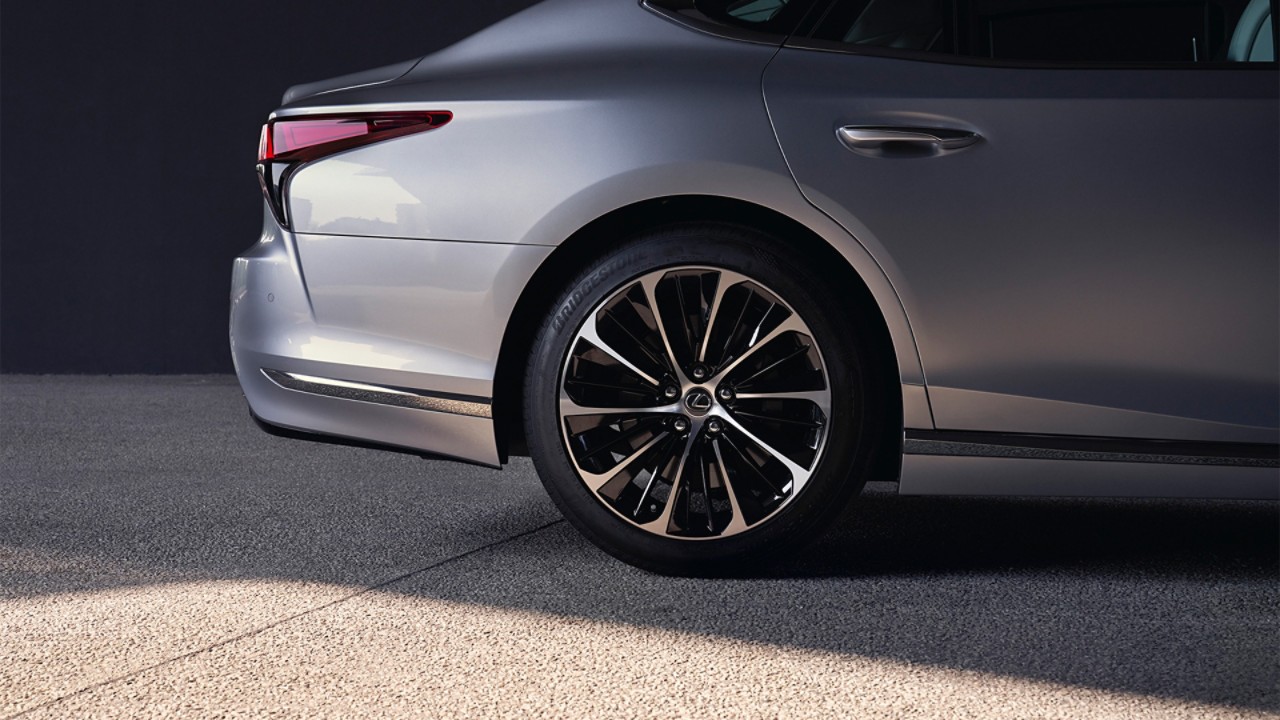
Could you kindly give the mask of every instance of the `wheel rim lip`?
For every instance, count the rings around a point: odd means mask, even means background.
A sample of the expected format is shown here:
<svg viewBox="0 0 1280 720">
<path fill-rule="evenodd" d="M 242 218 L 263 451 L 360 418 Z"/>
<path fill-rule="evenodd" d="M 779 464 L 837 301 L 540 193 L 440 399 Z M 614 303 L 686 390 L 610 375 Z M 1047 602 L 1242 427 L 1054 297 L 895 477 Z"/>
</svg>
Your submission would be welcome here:
<svg viewBox="0 0 1280 720">
<path fill-rule="evenodd" d="M 684 536 L 651 529 L 624 514 L 600 496 L 598 489 L 593 490 L 583 477 L 584 472 L 574 458 L 565 418 L 572 414 L 562 412 L 557 401 L 556 414 L 563 451 L 579 482 L 596 503 L 608 510 L 632 528 L 655 536 L 677 541 L 692 542 L 721 540 L 758 529 L 774 519 L 801 494 L 821 466 L 832 430 L 831 423 L 831 381 L 824 354 L 809 325 L 782 295 L 751 275 L 725 267 L 700 264 L 672 264 L 641 272 L 622 281 L 609 293 L 591 306 L 578 324 L 561 360 L 557 381 L 557 397 L 564 397 L 570 359 L 577 344 L 584 339 L 584 331 L 588 321 L 625 292 L 647 278 L 655 275 L 659 281 L 671 273 L 689 271 L 715 272 L 723 279 L 725 271 L 741 276 L 731 287 L 746 282 L 753 283 L 768 293 L 800 322 L 813 350 L 817 353 L 824 384 L 825 404 L 818 407 L 825 410 L 827 420 L 807 469 L 808 475 L 802 484 L 792 477 L 792 490 L 764 516 L 755 522 L 731 532 L 726 529 L 715 535 L 703 536 Z M 645 413 L 683 415 L 690 420 L 687 436 L 691 444 L 707 421 L 714 417 L 729 421 L 730 428 L 738 423 L 717 398 L 716 386 L 730 371 L 715 372 L 703 382 L 694 382 L 677 369 L 680 392 L 671 403 L 642 409 Z M 690 416 L 685 411 L 684 402 L 689 393 L 700 389 L 712 399 L 711 408 L 701 416 Z M 628 463 L 623 462 L 605 472 L 612 474 L 620 473 Z M 688 461 L 688 446 L 679 462 Z M 629 408 L 616 408 L 618 414 L 625 414 Z M 677 486 L 673 485 L 670 496 L 678 495 Z M 669 496 L 666 502 L 674 503 L 677 498 Z M 671 363 L 678 368 L 679 363 L 672 356 Z M 713 326 L 709 324 L 705 331 L 709 335 Z M 726 486 L 726 492 L 733 496 L 734 491 Z M 735 500 L 735 513 L 740 512 Z M 780 452 L 769 450 L 776 457 Z M 652 312 L 658 313 L 655 303 Z"/>
</svg>

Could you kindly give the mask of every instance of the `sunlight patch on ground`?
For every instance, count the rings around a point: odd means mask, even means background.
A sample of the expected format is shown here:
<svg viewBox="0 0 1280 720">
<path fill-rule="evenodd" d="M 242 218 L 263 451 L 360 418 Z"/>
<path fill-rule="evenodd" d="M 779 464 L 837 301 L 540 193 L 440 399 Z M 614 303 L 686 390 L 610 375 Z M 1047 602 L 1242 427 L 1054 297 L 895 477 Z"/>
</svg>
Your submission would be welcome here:
<svg viewBox="0 0 1280 720">
<path fill-rule="evenodd" d="M 387 592 L 370 592 L 330 605 L 361 590 L 355 587 L 266 580 L 214 580 L 131 586 L 0 600 L 0 717 L 71 695 L 28 716 L 169 717 L 176 713 L 243 715 L 483 717 L 722 717 L 1105 718 L 1261 718 L 1266 713 L 877 658 L 820 651 Z M 72 695 L 76 691 L 131 673 L 138 674 Z"/>
</svg>

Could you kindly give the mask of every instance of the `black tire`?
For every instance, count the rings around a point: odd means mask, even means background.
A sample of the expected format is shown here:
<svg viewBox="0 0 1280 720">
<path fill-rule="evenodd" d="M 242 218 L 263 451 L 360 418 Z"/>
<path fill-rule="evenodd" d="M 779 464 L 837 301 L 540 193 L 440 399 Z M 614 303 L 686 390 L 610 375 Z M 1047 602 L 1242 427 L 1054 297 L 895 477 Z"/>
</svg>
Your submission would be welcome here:
<svg viewBox="0 0 1280 720">
<path fill-rule="evenodd" d="M 565 517 L 590 541 L 624 562 L 664 574 L 713 576 L 761 572 L 768 565 L 790 557 L 823 532 L 861 489 L 877 435 L 869 421 L 868 352 L 849 324 L 842 293 L 815 264 L 779 253 L 787 244 L 754 229 L 724 224 L 682 224 L 648 232 L 624 242 L 571 279 L 536 334 L 526 376 L 524 404 L 527 445 L 544 486 Z M 720 397 L 720 387 L 698 387 L 692 376 L 725 368 L 723 383 L 754 370 L 743 389 L 768 379 L 774 384 L 817 383 L 814 367 L 820 366 L 830 398 L 824 414 L 819 391 L 813 401 L 793 399 L 800 391 L 786 390 L 786 399 L 760 398 L 762 393 L 744 393 L 704 415 L 617 410 L 616 414 L 560 416 L 564 407 L 604 404 L 577 400 L 601 395 L 647 408 L 671 397 L 671 383 L 680 388 L 679 410 L 687 414 L 703 404 L 702 393 Z M 790 331 L 753 345 L 743 345 L 742 318 L 771 302 L 748 342 L 762 336 L 770 315 L 796 318 L 807 332 Z M 666 335 L 667 367 L 681 366 L 662 377 L 653 352 L 665 317 L 673 329 Z M 601 351 L 579 334 L 593 332 L 601 346 L 606 331 L 631 353 Z M 586 485 L 610 474 L 612 478 L 596 492 Z M 723 352 L 719 367 L 697 362 Z M 705 300 L 691 315 L 684 300 Z M 561 390 L 576 396 L 570 405 L 562 404 Z M 761 448 L 785 447 L 791 451 L 771 454 Z M 611 462 L 618 464 L 604 470 L 586 470 Z M 610 383 L 592 384 L 604 372 Z M 746 411 L 770 408 L 773 416 Z M 780 442 L 752 444 L 765 436 Z"/>
</svg>

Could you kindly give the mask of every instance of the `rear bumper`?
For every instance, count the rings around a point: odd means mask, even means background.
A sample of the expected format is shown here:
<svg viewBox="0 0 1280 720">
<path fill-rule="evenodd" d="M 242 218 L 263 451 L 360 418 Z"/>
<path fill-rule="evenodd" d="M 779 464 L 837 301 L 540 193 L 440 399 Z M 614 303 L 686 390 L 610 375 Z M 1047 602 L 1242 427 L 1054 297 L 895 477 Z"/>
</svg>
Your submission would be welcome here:
<svg viewBox="0 0 1280 720">
<path fill-rule="evenodd" d="M 316 322 L 293 237 L 268 219 L 261 240 L 234 261 L 231 299 L 230 342 L 236 373 L 253 415 L 264 423 L 281 428 L 432 453 L 493 466 L 500 462 L 490 409 L 492 377 L 469 378 L 401 369 L 408 366 L 423 370 L 431 358 L 414 352 L 412 343 Z"/>
</svg>

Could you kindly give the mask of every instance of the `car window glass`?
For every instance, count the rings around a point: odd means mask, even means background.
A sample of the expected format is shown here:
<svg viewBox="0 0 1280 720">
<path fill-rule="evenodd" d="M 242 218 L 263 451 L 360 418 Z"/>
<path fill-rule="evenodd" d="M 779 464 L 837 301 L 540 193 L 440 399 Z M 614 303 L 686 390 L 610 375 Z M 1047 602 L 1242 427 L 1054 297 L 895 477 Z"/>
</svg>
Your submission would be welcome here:
<svg viewBox="0 0 1280 720">
<path fill-rule="evenodd" d="M 784 13 L 790 0 L 693 0 L 695 8 L 708 17 L 723 24 L 770 32 L 785 32 L 789 30 L 780 26 L 780 21 L 784 19 Z"/>
<path fill-rule="evenodd" d="M 786 4 L 786 0 L 740 0 L 729 3 L 725 10 L 728 15 L 738 20 L 755 23 L 766 22 L 774 18 Z"/>
<path fill-rule="evenodd" d="M 906 50 L 936 52 L 952 52 L 951 35 L 951 6 L 944 0 L 862 0 L 839 3 L 820 21 L 816 36 L 849 44 Z"/>
<path fill-rule="evenodd" d="M 794 30 L 813 3 L 813 0 L 644 0 L 648 6 L 661 9 L 678 16 L 721 27 L 742 30 L 765 35 L 787 36 Z"/>
<path fill-rule="evenodd" d="M 1003 61 L 1098 64 L 1194 64 L 1212 62 L 1270 62 L 1275 60 L 1272 6 L 1269 0 L 842 0 L 833 4 L 815 27 L 812 38 L 862 47 L 912 52 L 952 54 Z"/>
</svg>

